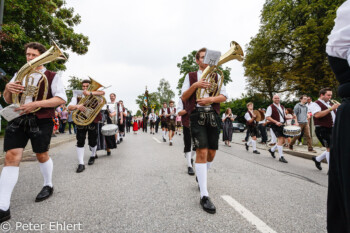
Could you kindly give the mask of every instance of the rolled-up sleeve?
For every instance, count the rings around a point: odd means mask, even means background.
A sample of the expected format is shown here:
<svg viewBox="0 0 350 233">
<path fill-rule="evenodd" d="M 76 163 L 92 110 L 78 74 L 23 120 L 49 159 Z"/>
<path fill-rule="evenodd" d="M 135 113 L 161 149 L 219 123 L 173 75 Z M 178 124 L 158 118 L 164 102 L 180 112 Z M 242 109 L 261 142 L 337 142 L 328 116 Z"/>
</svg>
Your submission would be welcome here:
<svg viewBox="0 0 350 233">
<path fill-rule="evenodd" d="M 67 102 L 67 98 L 63 83 L 61 76 L 61 73 L 57 73 L 54 78 L 51 85 L 51 91 L 53 96 L 55 97 L 59 97 L 66 102 Z"/>
</svg>

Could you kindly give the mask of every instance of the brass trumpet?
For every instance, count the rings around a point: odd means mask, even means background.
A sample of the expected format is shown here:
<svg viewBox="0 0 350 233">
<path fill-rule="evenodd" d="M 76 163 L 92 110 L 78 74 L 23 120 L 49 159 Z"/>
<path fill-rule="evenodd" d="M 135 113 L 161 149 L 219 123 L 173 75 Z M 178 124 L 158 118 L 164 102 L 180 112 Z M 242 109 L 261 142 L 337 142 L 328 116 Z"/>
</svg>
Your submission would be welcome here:
<svg viewBox="0 0 350 233">
<path fill-rule="evenodd" d="M 241 47 L 237 42 L 233 41 L 232 41 L 230 45 L 230 50 L 225 53 L 225 54 L 221 56 L 217 65 L 218 66 L 208 66 L 203 72 L 201 79 L 203 79 L 211 84 L 209 88 L 206 89 L 200 88 L 197 89 L 196 94 L 197 99 L 203 98 L 206 93 L 210 95 L 210 93 L 212 93 L 211 97 L 213 97 L 218 96 L 221 90 L 222 84 L 223 86 L 224 75 L 223 73 L 218 67 L 223 64 L 231 60 L 236 59 L 239 61 L 243 61 L 244 55 L 243 51 Z M 218 84 L 220 80 L 220 85 L 219 85 L 215 82 L 215 78 L 217 74 L 218 73 L 219 73 L 221 78 L 218 82 Z M 212 103 L 208 104 L 209 105 Z"/>
<path fill-rule="evenodd" d="M 75 124 L 79 125 L 80 126 L 85 126 L 91 124 L 102 108 L 106 103 L 106 99 L 102 96 L 98 96 L 90 95 L 89 96 L 85 96 L 79 101 L 78 105 L 82 105 L 87 109 L 83 112 L 79 110 L 78 109 L 73 112 L 72 118 Z M 91 78 L 89 77 L 91 81 L 87 91 L 89 91 L 89 92 L 98 90 L 102 85 Z"/>
<path fill-rule="evenodd" d="M 65 60 L 67 59 L 61 51 L 54 41 L 52 41 L 53 45 L 49 50 L 32 60 L 23 65 L 17 74 L 15 81 L 16 82 L 18 81 L 22 83 L 24 78 L 25 78 L 24 90 L 19 99 L 19 94 L 12 94 L 12 102 L 20 106 L 25 104 L 26 97 L 29 96 L 34 98 L 34 102 L 38 99 L 39 88 L 43 81 L 45 89 L 42 99 L 43 100 L 47 99 L 48 88 L 48 82 L 47 78 L 45 74 L 35 69 L 40 66 L 51 62 L 55 60 L 61 59 Z M 37 86 L 33 85 L 34 79 L 31 75 L 35 73 L 38 73 L 42 75 L 42 77 L 39 81 Z M 40 110 L 40 107 L 32 111 L 32 113 Z"/>
</svg>

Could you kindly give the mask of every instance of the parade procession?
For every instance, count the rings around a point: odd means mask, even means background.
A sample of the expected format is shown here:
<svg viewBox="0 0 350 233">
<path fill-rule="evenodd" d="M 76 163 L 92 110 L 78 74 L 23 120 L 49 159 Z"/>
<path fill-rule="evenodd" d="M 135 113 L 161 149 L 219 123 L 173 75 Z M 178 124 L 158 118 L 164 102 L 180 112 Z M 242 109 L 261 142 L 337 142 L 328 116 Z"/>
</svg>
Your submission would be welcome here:
<svg viewBox="0 0 350 233">
<path fill-rule="evenodd" d="M 350 0 L 293 1 L 263 0 L 236 2 L 225 0 L 219 3 L 208 1 L 189 1 L 163 2 L 158 0 L 129 2 L 57 0 L 0 0 L 0 148 L 0 232 L 252 232 L 270 233 L 281 232 L 350 233 Z"/>
</svg>

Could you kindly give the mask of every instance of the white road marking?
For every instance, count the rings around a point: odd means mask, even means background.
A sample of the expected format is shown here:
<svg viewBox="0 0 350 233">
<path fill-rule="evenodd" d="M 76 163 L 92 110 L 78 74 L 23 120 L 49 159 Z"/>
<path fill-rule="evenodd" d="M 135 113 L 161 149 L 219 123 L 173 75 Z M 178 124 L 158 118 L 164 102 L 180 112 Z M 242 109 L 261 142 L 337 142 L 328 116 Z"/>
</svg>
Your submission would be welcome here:
<svg viewBox="0 0 350 233">
<path fill-rule="evenodd" d="M 153 138 L 156 142 L 161 143 L 157 138 L 153 137 Z"/>
<path fill-rule="evenodd" d="M 230 196 L 226 195 L 223 195 L 222 198 L 231 206 L 241 215 L 249 222 L 253 225 L 256 226 L 257 230 L 258 230 L 263 233 L 277 233 L 272 229 L 265 223 L 251 212 L 234 199 Z"/>
</svg>

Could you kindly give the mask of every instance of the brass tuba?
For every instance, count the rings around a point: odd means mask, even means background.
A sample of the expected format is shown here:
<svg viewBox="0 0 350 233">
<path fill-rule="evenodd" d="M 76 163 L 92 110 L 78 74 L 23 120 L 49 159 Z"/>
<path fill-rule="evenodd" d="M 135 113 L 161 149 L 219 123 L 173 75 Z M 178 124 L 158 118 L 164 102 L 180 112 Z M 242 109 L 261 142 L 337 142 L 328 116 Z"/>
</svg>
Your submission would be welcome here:
<svg viewBox="0 0 350 233">
<path fill-rule="evenodd" d="M 44 100 L 47 98 L 48 88 L 48 82 L 47 78 L 45 74 L 35 69 L 40 66 L 51 62 L 57 59 L 61 59 L 65 60 L 67 59 L 61 51 L 54 41 L 52 41 L 53 45 L 49 50 L 32 60 L 28 62 L 24 65 L 21 68 L 17 73 L 16 77 L 15 82 L 20 81 L 22 84 L 25 77 L 24 90 L 21 94 L 12 94 L 12 103 L 20 106 L 25 104 L 26 97 L 29 96 L 34 98 L 34 102 L 38 99 L 39 88 L 43 81 L 44 82 L 45 88 L 42 100 Z M 34 84 L 34 79 L 31 75 L 35 73 L 38 73 L 42 75 L 42 77 L 36 86 L 32 84 Z M 32 113 L 40 110 L 40 107 L 32 111 Z"/>
<path fill-rule="evenodd" d="M 75 124 L 82 126 L 90 125 L 106 103 L 106 99 L 102 96 L 98 96 L 90 95 L 89 96 L 85 96 L 79 101 L 78 105 L 82 105 L 87 109 L 83 112 L 79 110 L 78 109 L 73 112 L 72 118 Z M 89 76 L 89 78 L 91 82 L 89 86 L 87 91 L 95 91 L 104 86 L 102 86 L 102 85 L 91 78 Z"/>
<path fill-rule="evenodd" d="M 209 66 L 203 71 L 201 79 L 203 79 L 211 84 L 209 88 L 206 89 L 200 88 L 197 89 L 196 94 L 197 99 L 203 98 L 205 93 L 209 94 L 212 93 L 211 97 L 213 97 L 218 96 L 221 90 L 222 84 L 223 86 L 224 75 L 223 73 L 218 67 L 223 64 L 231 60 L 236 59 L 240 61 L 243 61 L 244 54 L 242 49 L 240 45 L 236 42 L 232 41 L 230 45 L 230 50 L 220 57 L 218 64 L 215 66 Z M 217 71 L 219 73 L 221 77 L 220 82 L 220 86 L 218 86 L 219 81 L 219 79 L 217 84 L 215 81 L 215 76 L 217 75 Z"/>
</svg>

